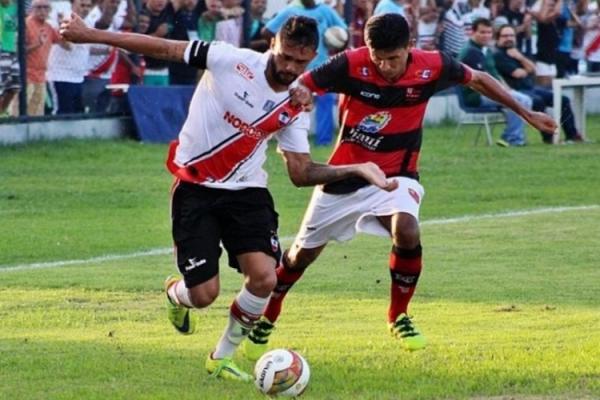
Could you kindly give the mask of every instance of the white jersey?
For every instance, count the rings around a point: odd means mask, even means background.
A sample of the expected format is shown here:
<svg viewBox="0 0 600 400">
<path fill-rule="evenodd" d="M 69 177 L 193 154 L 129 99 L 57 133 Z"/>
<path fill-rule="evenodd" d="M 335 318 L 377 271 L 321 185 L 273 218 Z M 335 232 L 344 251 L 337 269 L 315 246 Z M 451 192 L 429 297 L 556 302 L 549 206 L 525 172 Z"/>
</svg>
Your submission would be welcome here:
<svg viewBox="0 0 600 400">
<path fill-rule="evenodd" d="M 188 45 L 185 54 L 185 62 L 206 70 L 192 97 L 187 118 L 179 134 L 179 142 L 176 148 L 171 149 L 169 168 L 174 175 L 182 179 L 215 188 L 235 190 L 251 187 L 267 187 L 267 174 L 262 167 L 266 159 L 267 142 L 273 134 L 277 139 L 281 150 L 299 153 L 309 153 L 309 145 L 307 135 L 310 123 L 307 113 L 292 109 L 289 104 L 287 91 L 275 92 L 267 82 L 265 72 L 270 52 L 263 54 L 247 49 L 240 49 L 225 43 L 194 41 Z"/>
</svg>

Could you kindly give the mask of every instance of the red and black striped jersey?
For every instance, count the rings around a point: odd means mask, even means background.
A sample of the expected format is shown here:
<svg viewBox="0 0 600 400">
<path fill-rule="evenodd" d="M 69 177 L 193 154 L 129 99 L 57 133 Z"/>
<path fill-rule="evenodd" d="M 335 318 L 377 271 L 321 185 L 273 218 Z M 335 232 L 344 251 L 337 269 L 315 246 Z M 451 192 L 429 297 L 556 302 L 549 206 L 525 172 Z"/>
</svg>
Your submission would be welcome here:
<svg viewBox="0 0 600 400">
<path fill-rule="evenodd" d="M 341 129 L 336 147 L 329 161 L 330 165 L 337 165 L 372 161 L 379 165 L 388 177 L 403 176 L 418 179 L 418 162 L 422 139 L 422 126 L 428 100 L 437 92 L 456 84 L 465 84 L 471 80 L 471 70 L 445 53 L 434 51 L 410 50 L 406 72 L 395 82 L 391 84 L 381 76 L 371 59 L 367 46 L 341 53 L 329 59 L 327 63 L 302 75 L 302 82 L 315 93 L 334 92 L 341 93 L 339 115 Z M 324 189 L 331 193 L 346 193 L 366 185 L 366 181 L 356 178 L 327 185 Z"/>
</svg>

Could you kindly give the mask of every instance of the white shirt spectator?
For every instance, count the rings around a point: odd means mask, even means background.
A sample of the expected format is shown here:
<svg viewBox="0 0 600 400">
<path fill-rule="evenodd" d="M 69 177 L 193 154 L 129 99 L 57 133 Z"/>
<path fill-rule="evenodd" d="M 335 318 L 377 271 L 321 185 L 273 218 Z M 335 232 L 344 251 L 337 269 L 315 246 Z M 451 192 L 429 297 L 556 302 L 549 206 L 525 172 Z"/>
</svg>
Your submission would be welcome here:
<svg viewBox="0 0 600 400">
<path fill-rule="evenodd" d="M 99 44 L 94 44 L 88 48 L 107 52 L 104 54 L 90 54 L 89 57 L 88 69 L 90 74 L 102 79 L 110 79 L 116 65 L 117 58 L 115 49 L 110 46 Z M 117 12 L 114 17 L 111 26 L 106 30 L 111 31 L 119 31 L 124 22 L 126 13 L 127 2 L 123 0 L 119 5 Z M 89 26 L 94 27 L 97 21 L 101 18 L 102 14 L 98 7 L 96 5 L 85 19 L 85 23 Z"/>
<path fill-rule="evenodd" d="M 241 47 L 242 36 L 243 22 L 242 17 L 239 17 L 220 21 L 216 24 L 215 33 L 215 40 L 225 42 L 237 47 Z"/>
</svg>

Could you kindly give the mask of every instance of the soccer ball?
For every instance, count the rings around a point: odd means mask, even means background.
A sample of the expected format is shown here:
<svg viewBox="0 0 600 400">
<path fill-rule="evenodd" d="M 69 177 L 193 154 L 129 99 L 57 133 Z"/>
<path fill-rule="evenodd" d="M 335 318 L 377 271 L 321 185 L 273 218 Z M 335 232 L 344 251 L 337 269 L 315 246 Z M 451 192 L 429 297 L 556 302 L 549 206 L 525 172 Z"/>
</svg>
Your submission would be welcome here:
<svg viewBox="0 0 600 400">
<path fill-rule="evenodd" d="M 327 47 L 332 50 L 340 50 L 344 49 L 347 45 L 349 39 L 348 30 L 338 26 L 334 26 L 327 29 L 324 33 L 323 39 L 326 46 Z"/>
<path fill-rule="evenodd" d="M 256 387 L 263 393 L 272 396 L 280 396 L 293 397 L 301 395 L 307 387 L 310 376 L 310 369 L 308 364 L 304 358 L 294 351 L 285 349 L 276 349 L 267 352 L 256 362 L 254 370 L 255 382 Z"/>
</svg>

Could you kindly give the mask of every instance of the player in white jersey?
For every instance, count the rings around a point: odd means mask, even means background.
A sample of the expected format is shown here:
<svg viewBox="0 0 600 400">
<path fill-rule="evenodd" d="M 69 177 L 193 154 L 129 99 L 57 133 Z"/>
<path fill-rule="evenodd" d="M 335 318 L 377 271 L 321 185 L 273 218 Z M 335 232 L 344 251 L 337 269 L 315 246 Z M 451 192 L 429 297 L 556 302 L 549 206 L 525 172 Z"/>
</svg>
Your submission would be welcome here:
<svg viewBox="0 0 600 400">
<path fill-rule="evenodd" d="M 310 158 L 307 138 L 308 120 L 301 107 L 311 101 L 304 90 L 287 90 L 316 54 L 318 35 L 316 20 L 300 16 L 290 18 L 272 42 L 270 51 L 263 54 L 218 43 L 172 41 L 143 35 L 107 32 L 89 28 L 75 15 L 71 20 L 61 24 L 61 35 L 71 42 L 103 43 L 157 58 L 186 63 L 206 70 L 193 97 L 187 119 L 176 142 L 171 145 L 167 166 L 177 179 L 173 189 L 172 208 L 173 234 L 177 255 L 177 264 L 184 279 L 168 278 L 165 284 L 168 300 L 169 318 L 178 331 L 185 334 L 192 333 L 194 329 L 189 309 L 206 307 L 216 299 L 219 291 L 218 259 L 221 253 L 220 241 L 228 253 L 230 265 L 240 270 L 245 276 L 245 284 L 231 305 L 228 326 L 213 352 L 206 358 L 206 369 L 215 375 L 241 381 L 249 381 L 253 377 L 239 368 L 230 357 L 261 315 L 276 283 L 275 267 L 281 255 L 277 234 L 278 222 L 272 199 L 266 187 L 267 176 L 262 167 L 266 157 L 266 142 L 273 134 L 277 139 L 292 182 L 299 187 L 333 182 L 353 176 L 358 176 L 385 190 L 392 191 L 398 186 L 395 181 L 387 181 L 382 171 L 373 163 L 336 166 L 315 163 Z"/>
</svg>

